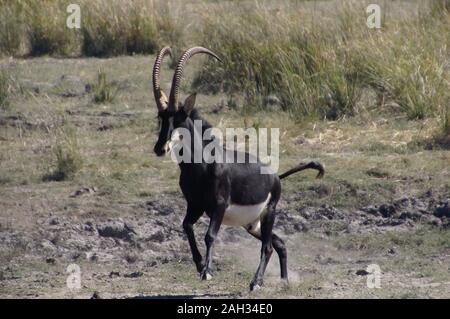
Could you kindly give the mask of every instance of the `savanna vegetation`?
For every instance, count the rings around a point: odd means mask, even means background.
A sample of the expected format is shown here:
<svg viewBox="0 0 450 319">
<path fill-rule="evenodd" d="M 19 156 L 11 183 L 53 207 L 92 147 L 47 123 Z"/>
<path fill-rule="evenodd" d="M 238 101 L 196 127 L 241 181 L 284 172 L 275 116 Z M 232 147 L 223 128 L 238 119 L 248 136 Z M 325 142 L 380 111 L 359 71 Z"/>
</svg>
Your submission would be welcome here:
<svg viewBox="0 0 450 319">
<path fill-rule="evenodd" d="M 283 109 L 298 119 L 306 118 L 335 119 L 353 115 L 368 108 L 387 109 L 406 115 L 409 119 L 440 118 L 443 133 L 448 133 L 448 110 L 450 98 L 449 44 L 450 40 L 449 0 L 407 1 L 397 4 L 386 1 L 382 2 L 382 30 L 370 29 L 364 24 L 368 15 L 365 11 L 369 1 L 327 1 L 318 5 L 313 1 L 193 1 L 189 2 L 141 0 L 137 1 L 80 1 L 82 21 L 80 30 L 65 28 L 68 0 L 49 0 L 42 2 L 21 0 L 0 2 L 2 27 L 0 33 L 0 54 L 18 56 L 52 55 L 62 57 L 91 56 L 111 56 L 127 54 L 151 54 L 167 43 L 179 50 L 191 44 L 201 44 L 217 52 L 224 60 L 223 65 L 208 64 L 195 76 L 194 87 L 205 92 L 226 92 L 232 98 L 234 93 L 244 93 L 247 108 L 261 107 L 265 96 L 273 94 L 280 98 Z"/>
<path fill-rule="evenodd" d="M 449 295 L 450 238 L 448 208 L 450 193 L 450 0 L 361 1 L 351 0 L 306 1 L 298 0 L 133 0 L 81 0 L 81 29 L 66 28 L 67 6 L 72 0 L 0 0 L 0 297 L 91 297 L 95 290 L 103 297 L 178 295 L 246 297 L 348 297 L 441 298 Z M 259 255 L 259 244 L 240 229 L 221 229 L 217 253 L 218 270 L 213 285 L 198 280 L 181 226 L 186 207 L 178 186 L 179 171 L 168 158 L 158 158 L 151 153 L 158 131 L 157 113 L 151 88 L 151 71 L 155 52 L 164 45 L 171 45 L 177 58 L 185 48 L 195 45 L 207 46 L 222 58 L 223 64 L 197 55 L 186 67 L 180 97 L 198 90 L 197 107 L 215 127 L 272 127 L 280 129 L 280 172 L 305 160 L 320 160 L 327 171 L 323 180 L 315 180 L 312 171 L 283 180 L 283 193 L 274 230 L 288 242 L 290 286 L 280 286 L 277 261 L 270 263 L 266 287 L 253 296 L 246 292 Z M 75 262 L 83 271 L 83 289 L 75 291 L 66 288 L 66 266 Z M 383 273 L 381 289 L 368 290 L 363 270 L 370 263 L 379 264 Z M 382 29 L 368 29 L 366 7 L 373 2 L 380 4 Z M 175 62 L 163 62 L 160 85 L 168 93 Z M 201 245 L 207 219 L 201 218 L 198 233 Z"/>
</svg>

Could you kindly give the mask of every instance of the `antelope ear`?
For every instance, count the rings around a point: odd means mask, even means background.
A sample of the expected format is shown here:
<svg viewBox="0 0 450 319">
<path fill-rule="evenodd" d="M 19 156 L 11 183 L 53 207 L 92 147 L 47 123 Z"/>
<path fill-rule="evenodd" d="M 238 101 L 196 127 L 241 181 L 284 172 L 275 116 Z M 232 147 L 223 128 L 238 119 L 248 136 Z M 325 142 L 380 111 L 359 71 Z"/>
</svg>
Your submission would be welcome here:
<svg viewBox="0 0 450 319">
<path fill-rule="evenodd" d="M 183 107 L 184 111 L 189 115 L 194 108 L 196 99 L 196 92 L 194 92 L 185 99 Z"/>
<path fill-rule="evenodd" d="M 167 97 L 163 91 L 161 91 L 161 95 L 159 101 L 160 99 L 160 103 L 162 107 L 162 110 L 166 109 L 168 106 L 168 101 Z"/>
</svg>

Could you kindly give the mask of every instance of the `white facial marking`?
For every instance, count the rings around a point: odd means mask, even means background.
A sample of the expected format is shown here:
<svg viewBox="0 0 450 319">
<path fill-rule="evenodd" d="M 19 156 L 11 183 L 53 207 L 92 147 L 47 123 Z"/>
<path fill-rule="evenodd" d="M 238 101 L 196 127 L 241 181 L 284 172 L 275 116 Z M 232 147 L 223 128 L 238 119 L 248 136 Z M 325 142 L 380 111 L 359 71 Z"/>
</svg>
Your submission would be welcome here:
<svg viewBox="0 0 450 319">
<path fill-rule="evenodd" d="M 177 145 L 177 144 L 182 142 L 181 136 L 182 136 L 178 130 L 179 129 L 174 129 L 170 137 L 170 139 L 168 139 L 164 147 L 167 154 L 168 153 Z"/>
<path fill-rule="evenodd" d="M 270 193 L 267 198 L 264 202 L 258 204 L 242 206 L 242 205 L 231 204 L 227 209 L 224 216 L 223 224 L 231 226 L 247 226 L 253 224 L 258 223 L 261 216 L 266 207 L 266 206 L 270 199 Z"/>
<path fill-rule="evenodd" d="M 174 117 L 171 117 L 168 119 L 169 123 L 169 128 L 167 132 L 166 142 L 164 146 L 164 148 L 166 155 L 168 154 L 173 147 L 173 142 L 177 142 L 174 140 L 173 141 L 174 134 L 177 131 L 174 131 L 173 118 Z M 162 125 L 161 126 L 162 128 Z"/>
</svg>

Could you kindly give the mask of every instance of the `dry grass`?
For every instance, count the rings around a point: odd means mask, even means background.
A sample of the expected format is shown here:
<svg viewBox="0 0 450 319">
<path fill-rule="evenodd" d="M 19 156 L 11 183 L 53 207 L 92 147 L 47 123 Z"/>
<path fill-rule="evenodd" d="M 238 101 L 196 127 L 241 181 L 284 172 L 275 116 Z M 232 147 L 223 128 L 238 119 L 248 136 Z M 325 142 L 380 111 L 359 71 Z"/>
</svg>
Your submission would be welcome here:
<svg viewBox="0 0 450 319">
<path fill-rule="evenodd" d="M 0 0 L 0 27 L 0 55 L 31 56 L 47 55 L 68 57 L 84 55 L 89 56 L 106 56 L 141 53 L 153 53 L 161 46 L 168 43 L 181 45 L 183 32 L 181 25 L 176 24 L 175 20 L 171 14 L 167 2 L 163 1 L 144 0 L 130 1 L 110 1 L 102 0 L 88 1 L 84 0 L 78 2 L 81 8 L 81 30 L 66 28 L 66 20 L 68 16 L 66 9 L 71 2 L 67 0 L 48 0 L 44 2 L 38 2 L 30 0 L 22 0 L 14 1 Z"/>
<path fill-rule="evenodd" d="M 50 173 L 44 176 L 44 181 L 59 181 L 73 179 L 77 173 L 82 169 L 84 161 L 81 153 L 76 129 L 72 126 L 68 125 L 59 130 L 53 150 L 56 162 L 56 168 Z"/>
<path fill-rule="evenodd" d="M 169 11 L 167 3 L 163 2 L 159 2 L 140 0 L 131 2 L 117 1 L 108 1 L 107 5 L 104 1 L 91 1 L 84 3 L 83 8 L 86 15 L 83 20 L 82 33 L 82 51 L 84 55 L 91 56 L 107 56 L 124 54 L 155 53 L 161 46 L 169 44 L 179 44 L 182 39 L 182 30 L 180 25 L 176 25 Z"/>
<path fill-rule="evenodd" d="M 404 15 L 392 14 L 392 18 L 386 18 L 381 31 L 365 28 L 365 16 L 361 14 L 364 10 L 366 3 L 357 1 L 339 1 L 335 12 L 326 11 L 321 20 L 307 18 L 320 15 L 320 11 L 312 11 L 302 4 L 298 7 L 281 6 L 275 10 L 269 7 L 261 6 L 251 10 L 239 3 L 227 3 L 206 12 L 202 32 L 203 44 L 209 46 L 225 59 L 222 68 L 213 63 L 199 73 L 195 82 L 196 86 L 208 90 L 229 92 L 242 91 L 246 93 L 249 105 L 262 106 L 261 99 L 270 94 L 275 94 L 282 100 L 283 108 L 288 110 L 296 117 L 316 117 L 334 119 L 359 112 L 362 102 L 368 107 L 381 108 L 387 104 L 395 111 L 406 114 L 410 119 L 423 118 L 437 115 L 447 103 L 450 93 L 448 57 L 449 39 L 448 14 L 438 18 L 430 12 L 424 3 L 421 7 L 423 14 L 419 17 L 411 13 Z M 364 90 L 374 90 L 382 99 L 367 101 L 361 100 Z M 221 19 L 216 18 L 220 13 Z"/>
<path fill-rule="evenodd" d="M 117 91 L 113 88 L 111 83 L 107 81 L 107 77 L 106 73 L 101 70 L 98 71 L 97 79 L 97 83 L 94 88 L 94 102 L 97 103 L 108 103 L 113 101 L 115 94 Z"/>
<path fill-rule="evenodd" d="M 11 1 L 3 0 L 0 3 L 0 55 L 21 55 L 21 49 L 22 39 L 24 38 L 25 30 L 25 26 L 22 22 L 22 10 L 21 6 L 17 5 L 13 5 Z"/>
<path fill-rule="evenodd" d="M 0 69 L 0 110 L 4 110 L 8 108 L 9 106 L 9 100 L 8 95 L 9 97 L 10 83 L 10 79 L 8 74 L 4 69 Z"/>
<path fill-rule="evenodd" d="M 439 1 L 384 3 L 382 30 L 370 30 L 365 25 L 367 1 L 344 0 L 319 2 L 309 1 L 285 1 L 193 2 L 140 0 L 136 1 L 81 1 L 82 17 L 81 30 L 71 30 L 65 27 L 66 7 L 69 2 L 65 0 L 49 0 L 42 3 L 26 0 L 13 2 L 1 0 L 0 4 L 3 26 L 0 31 L 0 52 L 13 55 L 102 56 L 142 53 L 154 53 L 160 46 L 171 44 L 177 52 L 187 44 L 201 44 L 216 51 L 224 60 L 223 65 L 209 64 L 195 77 L 194 86 L 208 92 L 224 92 L 230 95 L 244 93 L 245 107 L 252 110 L 263 108 L 265 96 L 276 95 L 281 101 L 281 107 L 296 119 L 309 118 L 336 119 L 357 114 L 370 107 L 382 110 L 386 107 L 398 114 L 405 114 L 410 120 L 437 116 L 442 119 L 444 133 L 447 129 L 447 109 L 450 97 L 449 28 L 448 0 Z M 368 92 L 378 95 L 379 99 L 364 99 Z"/>
</svg>

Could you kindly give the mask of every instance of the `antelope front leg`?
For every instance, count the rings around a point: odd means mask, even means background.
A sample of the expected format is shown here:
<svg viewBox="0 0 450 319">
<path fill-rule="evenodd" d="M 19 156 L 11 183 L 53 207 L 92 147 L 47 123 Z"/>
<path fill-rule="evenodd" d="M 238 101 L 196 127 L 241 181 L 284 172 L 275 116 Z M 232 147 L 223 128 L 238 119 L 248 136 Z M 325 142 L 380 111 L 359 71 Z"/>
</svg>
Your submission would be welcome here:
<svg viewBox="0 0 450 319">
<path fill-rule="evenodd" d="M 198 249 L 193 228 L 193 226 L 198 220 L 203 213 L 201 209 L 195 209 L 188 205 L 187 213 L 185 218 L 183 222 L 183 228 L 185 232 L 188 239 L 194 262 L 199 273 L 203 270 L 204 266 L 201 254 Z"/>
<path fill-rule="evenodd" d="M 212 277 L 212 264 L 214 243 L 222 222 L 224 214 L 226 209 L 226 205 L 219 205 L 211 212 L 210 216 L 210 223 L 205 237 L 206 251 L 206 255 L 205 266 L 201 273 L 201 280 L 210 280 Z"/>
</svg>

